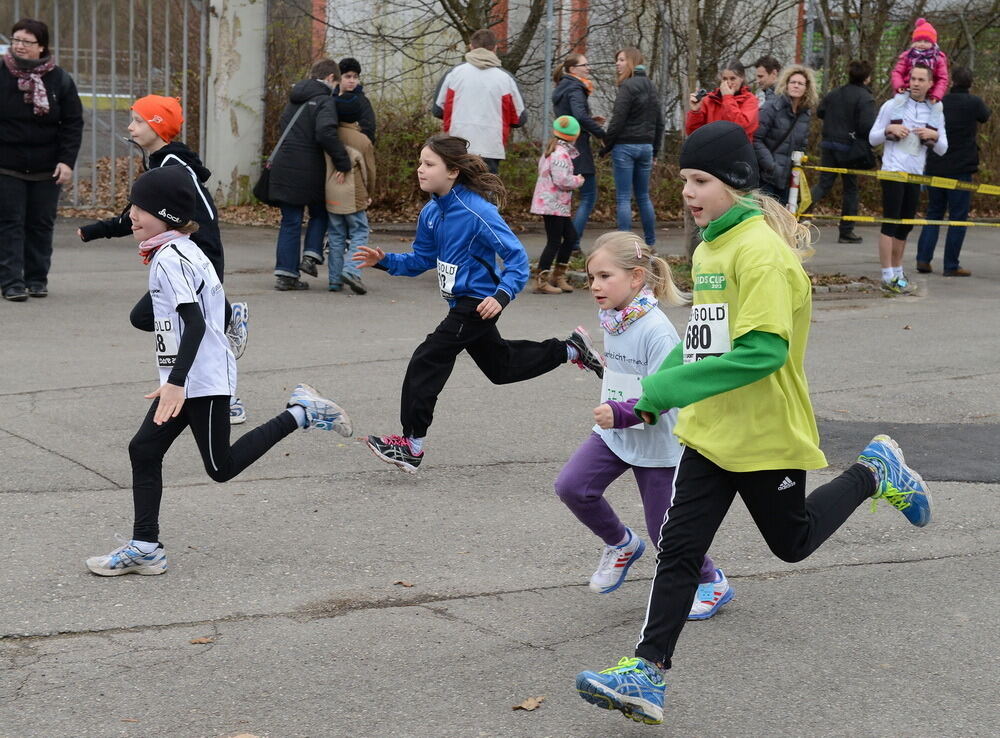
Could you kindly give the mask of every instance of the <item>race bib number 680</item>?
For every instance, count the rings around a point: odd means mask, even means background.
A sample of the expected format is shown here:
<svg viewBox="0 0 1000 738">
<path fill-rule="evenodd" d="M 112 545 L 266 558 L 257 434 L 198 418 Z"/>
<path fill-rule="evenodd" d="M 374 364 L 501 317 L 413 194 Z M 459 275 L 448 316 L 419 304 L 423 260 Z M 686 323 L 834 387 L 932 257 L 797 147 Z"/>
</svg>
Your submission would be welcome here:
<svg viewBox="0 0 1000 738">
<path fill-rule="evenodd" d="M 720 356 L 731 350 L 727 303 L 693 305 L 684 338 L 684 364 L 698 361 L 710 356 Z"/>
</svg>

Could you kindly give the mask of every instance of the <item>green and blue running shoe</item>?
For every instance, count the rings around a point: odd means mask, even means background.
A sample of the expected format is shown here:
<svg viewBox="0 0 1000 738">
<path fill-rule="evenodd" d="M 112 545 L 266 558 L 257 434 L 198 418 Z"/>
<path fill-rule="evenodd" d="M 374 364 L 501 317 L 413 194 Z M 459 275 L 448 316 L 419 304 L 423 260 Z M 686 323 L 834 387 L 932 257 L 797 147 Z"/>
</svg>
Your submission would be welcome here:
<svg viewBox="0 0 1000 738">
<path fill-rule="evenodd" d="M 932 507 L 932 500 L 926 484 L 919 474 L 907 465 L 900 447 L 893 439 L 886 435 L 876 435 L 858 457 L 858 462 L 872 470 L 877 480 L 877 489 L 873 497 L 873 510 L 876 506 L 879 498 L 883 499 L 901 512 L 914 525 L 920 527 L 926 526 L 931 521 Z"/>
<path fill-rule="evenodd" d="M 619 660 L 618 665 L 600 672 L 584 671 L 576 676 L 576 689 L 584 700 L 604 709 L 621 711 L 624 715 L 637 722 L 652 725 L 662 724 L 666 686 L 659 671 L 654 665 L 642 658 L 626 657 Z"/>
</svg>

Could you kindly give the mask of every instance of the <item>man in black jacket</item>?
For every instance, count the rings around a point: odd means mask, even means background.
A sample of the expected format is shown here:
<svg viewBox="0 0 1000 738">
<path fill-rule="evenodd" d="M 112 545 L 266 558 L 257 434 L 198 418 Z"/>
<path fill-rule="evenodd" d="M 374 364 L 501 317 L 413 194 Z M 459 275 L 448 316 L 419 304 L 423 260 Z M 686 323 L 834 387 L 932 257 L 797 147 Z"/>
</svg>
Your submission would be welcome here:
<svg viewBox="0 0 1000 738">
<path fill-rule="evenodd" d="M 289 132 L 275 154 L 270 171 L 269 198 L 280 205 L 282 217 L 277 239 L 276 278 L 275 289 L 280 291 L 308 289 L 308 285 L 299 279 L 303 250 L 301 241 L 304 212 L 308 207 L 309 221 L 306 231 L 304 250 L 317 263 L 322 263 L 323 240 L 327 229 L 327 214 L 325 202 L 326 165 L 324 153 L 329 155 L 337 172 L 346 174 L 351 171 L 351 161 L 336 132 L 339 122 L 336 103 L 331 93 L 341 77 L 337 61 L 325 59 L 314 64 L 309 78 L 294 84 L 280 119 L 280 129 Z"/>
<path fill-rule="evenodd" d="M 973 175 L 978 171 L 979 149 L 976 136 L 978 124 L 987 122 L 991 112 L 982 99 L 969 92 L 972 82 L 972 73 L 967 67 L 957 67 L 952 70 L 952 88 L 943 99 L 945 126 L 949 142 L 948 150 L 942 157 L 929 151 L 925 171 L 927 175 L 946 177 L 970 183 Z M 967 190 L 932 188 L 928 190 L 929 195 L 927 218 L 933 220 L 942 219 L 947 208 L 949 220 L 958 221 L 967 220 L 972 192 Z M 966 231 L 965 227 L 949 226 L 945 244 L 943 276 L 971 276 L 970 271 L 960 266 L 959 258 Z M 918 243 L 917 254 L 917 271 L 929 274 L 940 226 L 923 226 Z"/>
<path fill-rule="evenodd" d="M 820 103 L 817 114 L 823 120 L 821 165 L 825 167 L 840 167 L 852 169 L 870 169 L 875 165 L 867 135 L 876 119 L 875 101 L 867 85 L 870 79 L 871 65 L 865 61 L 851 61 L 848 66 L 849 83 L 829 92 Z M 842 174 L 843 192 L 841 216 L 852 216 L 858 213 L 859 194 L 856 174 Z M 824 172 L 819 176 L 819 182 L 811 191 L 813 207 L 833 188 L 837 174 Z M 840 220 L 838 243 L 859 243 L 863 239 L 853 232 L 853 222 Z"/>
</svg>

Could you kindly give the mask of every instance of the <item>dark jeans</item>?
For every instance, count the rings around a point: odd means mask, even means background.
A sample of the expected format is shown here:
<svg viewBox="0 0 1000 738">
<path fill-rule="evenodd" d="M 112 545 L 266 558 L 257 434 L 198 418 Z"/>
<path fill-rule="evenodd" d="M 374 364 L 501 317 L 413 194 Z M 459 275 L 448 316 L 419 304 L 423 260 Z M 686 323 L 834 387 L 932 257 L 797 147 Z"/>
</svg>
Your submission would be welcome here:
<svg viewBox="0 0 1000 738">
<path fill-rule="evenodd" d="M 51 263 L 53 230 L 60 190 L 60 186 L 50 179 L 39 181 L 28 181 L 0 174 L 0 289 L 5 291 L 12 287 L 43 287 L 47 285 L 47 277 Z"/>
<path fill-rule="evenodd" d="M 967 219 L 970 207 L 972 192 L 965 190 L 953 190 L 931 187 L 928 191 L 927 219 L 934 220 L 942 219 L 947 209 L 949 221 L 961 221 Z M 960 254 L 966 231 L 966 226 L 948 226 L 945 247 L 943 266 L 944 271 L 952 271 L 960 268 Z M 923 226 L 918 242 L 916 260 L 920 262 L 932 263 L 938 237 L 940 225 Z M 971 173 L 953 176 L 960 181 L 971 182 Z"/>
<path fill-rule="evenodd" d="M 577 235 L 573 248 L 579 249 L 584 229 L 596 204 L 598 191 L 596 173 L 583 174 L 584 180 L 582 186 L 578 189 L 579 197 L 576 211 L 572 217 L 573 225 Z"/>
<path fill-rule="evenodd" d="M 404 435 L 417 438 L 426 436 L 438 397 L 453 370 L 458 354 L 465 349 L 483 373 L 494 384 L 512 383 L 533 378 L 552 370 L 567 361 L 566 342 L 555 338 L 539 342 L 521 340 L 507 341 L 500 336 L 496 326 L 499 317 L 483 320 L 475 310 L 482 299 L 463 297 L 458 299 L 445 318 L 415 351 L 408 365 L 402 388 L 400 417 Z"/>
<path fill-rule="evenodd" d="M 883 196 L 883 217 L 889 219 L 914 219 L 919 203 L 920 185 L 915 183 L 881 180 Z M 880 230 L 881 234 L 900 240 L 905 241 L 912 229 L 913 225 L 907 225 L 883 223 Z"/>
<path fill-rule="evenodd" d="M 321 201 L 307 206 L 301 206 L 281 204 L 280 208 L 282 217 L 277 235 L 275 276 L 296 277 L 300 276 L 299 267 L 303 253 L 312 255 L 318 262 L 323 262 L 323 240 L 327 232 L 328 222 L 325 202 Z M 309 215 L 309 221 L 306 229 L 304 248 L 301 242 L 302 236 L 302 223 L 307 207 Z"/>
<path fill-rule="evenodd" d="M 159 402 L 154 400 L 140 428 L 128 445 L 133 474 L 133 497 L 135 513 L 133 540 L 158 542 L 159 530 L 158 520 L 162 489 L 162 460 L 168 449 L 185 428 L 190 426 L 208 474 L 216 482 L 225 482 L 235 477 L 299 426 L 290 412 L 283 412 L 242 436 L 230 447 L 229 396 L 208 396 L 186 399 L 179 415 L 157 426 L 152 420 Z"/>
<path fill-rule="evenodd" d="M 656 241 L 655 226 L 655 213 L 649 193 L 649 185 L 653 162 L 653 144 L 644 144 L 618 143 L 612 149 L 611 154 L 616 192 L 616 214 L 618 231 L 632 231 L 632 212 L 631 201 L 634 194 L 640 217 L 645 243 L 649 246 L 654 246 Z"/>
<path fill-rule="evenodd" d="M 703 560 L 735 496 L 739 494 L 772 552 L 784 561 L 797 562 L 807 557 L 841 526 L 857 507 L 874 494 L 876 487 L 875 477 L 868 468 L 856 463 L 834 480 L 805 495 L 806 471 L 793 469 L 735 473 L 721 468 L 692 448 L 686 447 L 677 468 L 672 502 L 660 533 L 660 549 L 645 621 L 635 655 L 669 668 L 676 642 L 685 623 L 698 586 Z"/>
<path fill-rule="evenodd" d="M 494 174 L 498 174 L 500 159 L 493 158 L 481 157 L 486 164 L 490 172 Z"/>
<path fill-rule="evenodd" d="M 857 182 L 857 175 L 821 172 L 818 184 L 811 188 L 811 197 L 814 204 L 820 201 L 831 191 L 838 176 L 840 176 L 843 184 L 843 192 L 841 208 L 841 216 L 853 216 L 858 214 L 859 204 L 859 190 Z M 835 167 L 852 168 L 852 163 L 842 164 L 835 159 L 833 152 L 823 148 L 821 158 L 821 166 L 828 167 Z M 840 235 L 847 235 L 853 232 L 854 225 L 852 221 L 841 220 L 839 224 Z"/>
<path fill-rule="evenodd" d="M 540 271 L 548 270 L 552 265 L 554 260 L 556 264 L 568 264 L 574 245 L 578 241 L 577 233 L 569 216 L 543 215 L 543 219 L 547 238 L 546 244 L 540 257 L 538 267 Z"/>
</svg>

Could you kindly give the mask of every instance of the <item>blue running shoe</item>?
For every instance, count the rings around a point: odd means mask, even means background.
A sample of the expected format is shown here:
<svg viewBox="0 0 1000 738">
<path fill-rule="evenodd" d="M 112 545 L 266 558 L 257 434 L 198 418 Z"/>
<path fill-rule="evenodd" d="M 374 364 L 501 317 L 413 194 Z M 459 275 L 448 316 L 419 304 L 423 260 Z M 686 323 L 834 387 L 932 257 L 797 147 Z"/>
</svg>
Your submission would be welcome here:
<svg viewBox="0 0 1000 738">
<path fill-rule="evenodd" d="M 873 510 L 877 504 L 877 499 L 884 499 L 903 514 L 914 525 L 920 527 L 926 526 L 931 520 L 932 512 L 932 500 L 926 484 L 919 474 L 907 465 L 902 452 L 897 443 L 887 435 L 876 435 L 859 456 L 858 462 L 872 470 L 877 480 L 877 489 L 873 497 Z"/>
<path fill-rule="evenodd" d="M 604 709 L 621 711 L 624 715 L 635 721 L 651 725 L 661 724 L 666 686 L 658 669 L 652 664 L 641 658 L 623 657 L 616 666 L 597 673 L 590 671 L 581 672 L 576 678 L 576 689 L 584 700 Z"/>
<path fill-rule="evenodd" d="M 91 572 L 100 576 L 116 576 L 128 574 L 151 575 L 160 575 L 167 571 L 167 562 L 164 549 L 160 544 L 153 552 L 148 554 L 144 553 L 129 541 L 122 546 L 106 555 L 88 558 L 85 563 Z"/>
<path fill-rule="evenodd" d="M 350 437 L 353 433 L 352 423 L 345 410 L 332 401 L 319 395 L 315 389 L 306 384 L 298 384 L 294 390 L 286 406 L 300 405 L 306 412 L 306 423 L 305 430 L 316 428 L 323 430 L 333 430 L 345 437 Z"/>
</svg>

